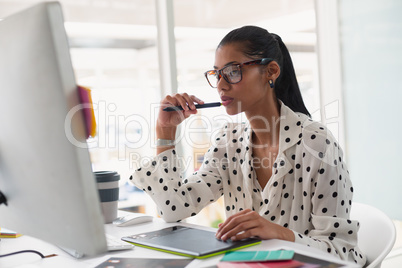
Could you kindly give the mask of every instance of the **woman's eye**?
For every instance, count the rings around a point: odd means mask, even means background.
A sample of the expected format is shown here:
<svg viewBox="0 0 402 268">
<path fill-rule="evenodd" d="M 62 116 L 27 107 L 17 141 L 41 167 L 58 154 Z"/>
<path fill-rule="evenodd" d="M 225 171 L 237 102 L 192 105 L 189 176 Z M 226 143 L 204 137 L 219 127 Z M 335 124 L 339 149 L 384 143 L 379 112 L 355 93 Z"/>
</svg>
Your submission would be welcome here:
<svg viewBox="0 0 402 268">
<path fill-rule="evenodd" d="M 228 74 L 228 76 L 233 77 L 234 77 L 238 76 L 240 72 L 239 71 L 238 69 L 232 69 Z"/>
</svg>

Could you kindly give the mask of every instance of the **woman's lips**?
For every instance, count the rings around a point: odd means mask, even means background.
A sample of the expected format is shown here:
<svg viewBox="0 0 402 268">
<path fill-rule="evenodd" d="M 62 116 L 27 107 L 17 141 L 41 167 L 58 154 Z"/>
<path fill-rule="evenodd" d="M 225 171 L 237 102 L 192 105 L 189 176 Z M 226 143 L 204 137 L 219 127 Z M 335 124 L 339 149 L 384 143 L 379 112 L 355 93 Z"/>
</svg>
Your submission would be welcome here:
<svg viewBox="0 0 402 268">
<path fill-rule="evenodd" d="M 232 103 L 234 99 L 229 97 L 223 96 L 222 98 L 221 96 L 222 104 L 223 106 L 227 106 L 231 103 Z"/>
</svg>

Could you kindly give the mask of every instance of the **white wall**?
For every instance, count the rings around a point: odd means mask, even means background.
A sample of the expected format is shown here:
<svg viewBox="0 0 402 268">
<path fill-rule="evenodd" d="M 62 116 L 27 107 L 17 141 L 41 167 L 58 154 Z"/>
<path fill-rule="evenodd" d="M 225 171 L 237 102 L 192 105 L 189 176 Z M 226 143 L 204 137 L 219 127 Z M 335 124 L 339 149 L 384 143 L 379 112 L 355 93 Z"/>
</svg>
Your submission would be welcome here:
<svg viewBox="0 0 402 268">
<path fill-rule="evenodd" d="M 347 160 L 355 191 L 355 201 L 363 202 L 378 207 L 394 219 L 402 220 L 402 83 L 402 1 L 398 0 L 340 0 L 338 8 L 339 14 L 343 88 L 346 129 L 346 144 Z"/>
</svg>

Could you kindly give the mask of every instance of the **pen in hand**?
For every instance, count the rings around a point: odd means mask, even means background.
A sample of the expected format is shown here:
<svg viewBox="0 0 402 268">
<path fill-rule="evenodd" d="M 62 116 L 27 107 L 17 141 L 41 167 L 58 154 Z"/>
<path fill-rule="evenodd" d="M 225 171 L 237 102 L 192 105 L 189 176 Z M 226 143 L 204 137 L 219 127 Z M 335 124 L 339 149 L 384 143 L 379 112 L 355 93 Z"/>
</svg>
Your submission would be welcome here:
<svg viewBox="0 0 402 268">
<path fill-rule="evenodd" d="M 196 109 L 204 108 L 217 107 L 221 106 L 223 104 L 220 102 L 215 102 L 213 103 L 197 104 L 195 105 Z M 167 112 L 173 111 L 177 111 L 182 110 L 184 109 L 180 106 L 173 106 L 171 107 L 167 107 L 162 110 L 165 111 L 169 111 Z"/>
</svg>

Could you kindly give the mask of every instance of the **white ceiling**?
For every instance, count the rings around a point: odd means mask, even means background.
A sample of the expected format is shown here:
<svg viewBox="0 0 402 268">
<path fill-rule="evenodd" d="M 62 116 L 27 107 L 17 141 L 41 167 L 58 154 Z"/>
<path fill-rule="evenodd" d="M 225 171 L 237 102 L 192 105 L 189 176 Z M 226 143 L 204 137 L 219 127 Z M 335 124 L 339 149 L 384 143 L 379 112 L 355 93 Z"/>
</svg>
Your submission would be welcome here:
<svg viewBox="0 0 402 268">
<path fill-rule="evenodd" d="M 138 84 L 138 77 L 144 77 L 143 80 L 156 82 L 154 73 L 158 71 L 158 64 L 156 46 L 157 31 L 156 26 L 156 9 L 154 0 L 61 0 L 66 23 L 65 27 L 69 37 L 74 67 L 77 73 L 77 78 L 90 84 L 102 84 L 105 77 L 109 84 L 124 83 L 122 77 L 130 77 L 129 85 Z M 299 74 L 311 76 L 315 67 L 315 47 L 316 43 L 314 1 L 309 0 L 173 0 L 174 12 L 176 45 L 179 79 L 185 77 L 189 79 L 188 83 L 192 85 L 197 82 L 189 77 L 196 77 L 204 83 L 202 73 L 213 64 L 214 51 L 221 38 L 231 29 L 248 24 L 258 25 L 280 35 L 291 51 L 294 63 Z M 0 19 L 42 1 L 32 0 L 0 0 Z M 83 50 L 78 48 L 93 48 Z"/>
<path fill-rule="evenodd" d="M 278 33 L 289 46 L 291 51 L 311 52 L 315 45 L 315 17 L 313 0 L 214 0 L 173 0 L 174 9 L 175 33 L 177 41 L 190 39 L 199 42 L 203 40 L 215 40 L 212 36 L 222 37 L 230 29 L 247 24 L 253 24 L 266 28 L 271 32 Z M 65 17 L 67 33 L 71 39 L 71 47 L 99 47 L 142 48 L 154 45 L 156 37 L 156 20 L 155 1 L 151 0 L 60 0 Z M 11 14 L 42 1 L 34 0 L 0 0 L 0 19 Z"/>
<path fill-rule="evenodd" d="M 185 27 L 229 28 L 235 25 L 242 25 L 250 22 L 250 16 L 255 21 L 260 21 L 269 20 L 314 9 L 314 4 L 312 0 L 214 0 L 173 0 L 176 26 Z M 156 21 L 155 14 L 155 1 L 151 0 L 60 0 L 59 2 L 63 5 L 66 21 L 139 25 L 155 25 Z M 0 19 L 8 15 L 41 1 L 35 0 L 0 0 Z M 314 31 L 312 28 L 305 30 Z"/>
</svg>

